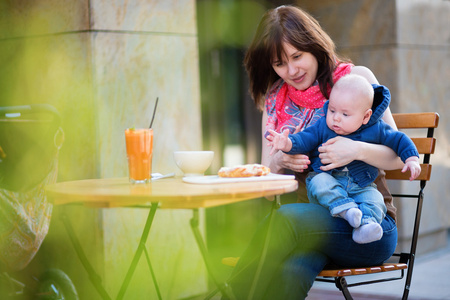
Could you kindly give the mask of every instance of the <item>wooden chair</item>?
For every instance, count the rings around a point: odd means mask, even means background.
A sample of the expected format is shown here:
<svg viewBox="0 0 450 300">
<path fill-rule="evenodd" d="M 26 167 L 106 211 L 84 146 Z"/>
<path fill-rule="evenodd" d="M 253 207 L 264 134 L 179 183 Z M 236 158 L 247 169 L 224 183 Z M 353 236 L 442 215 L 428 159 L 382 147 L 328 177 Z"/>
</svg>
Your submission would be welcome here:
<svg viewBox="0 0 450 300">
<path fill-rule="evenodd" d="M 403 279 L 406 272 L 406 279 L 402 299 L 408 298 L 412 276 L 418 238 L 420 221 L 424 194 L 424 190 L 426 183 L 431 177 L 432 166 L 430 163 L 430 156 L 434 153 L 436 141 L 434 137 L 434 129 L 438 127 L 439 117 L 438 113 L 405 113 L 393 114 L 394 119 L 399 130 L 412 129 L 421 129 L 426 131 L 423 137 L 411 137 L 421 155 L 421 173 L 415 181 L 419 184 L 419 192 L 416 194 L 403 193 L 399 194 L 393 194 L 393 198 L 411 198 L 416 199 L 415 221 L 413 227 L 411 243 L 409 252 L 396 253 L 391 257 L 395 262 L 385 264 L 378 266 L 355 268 L 346 268 L 338 269 L 326 268 L 317 276 L 316 281 L 329 282 L 334 283 L 343 294 L 346 300 L 353 299 L 348 289 L 349 287 L 395 280 Z M 401 173 L 401 169 L 400 170 L 386 171 L 386 179 L 391 180 L 404 180 L 409 181 L 410 172 Z M 369 280 L 363 276 L 359 277 L 358 282 L 347 283 L 346 277 L 354 275 L 373 274 L 376 273 L 387 273 L 383 278 Z M 226 265 L 235 266 L 239 258 L 228 257 L 223 259 L 222 263 Z M 391 271 L 398 271 L 397 276 L 392 275 Z"/>
<path fill-rule="evenodd" d="M 398 253 L 394 253 L 393 258 L 397 262 L 391 263 L 386 263 L 380 266 L 355 268 L 355 269 L 325 269 L 320 273 L 316 279 L 317 281 L 334 282 L 346 299 L 353 299 L 348 289 L 349 287 L 375 283 L 403 279 L 406 271 L 406 279 L 402 299 L 407 299 L 409 294 L 416 252 L 424 193 L 426 182 L 430 180 L 431 176 L 432 166 L 430 163 L 430 156 L 434 153 L 436 141 L 434 137 L 434 129 L 438 127 L 439 117 L 438 113 L 398 113 L 400 114 L 392 114 L 399 130 L 412 129 L 425 129 L 427 134 L 422 137 L 411 137 L 421 155 L 421 173 L 416 180 L 419 186 L 419 192 L 416 194 L 411 194 L 407 192 L 399 194 L 393 194 L 393 198 L 411 198 L 417 201 L 415 213 L 415 218 L 409 252 Z M 346 278 L 347 276 L 385 272 L 391 271 L 399 271 L 398 276 L 392 277 L 391 273 L 387 274 L 382 278 L 374 280 L 363 280 L 348 284 Z M 400 169 L 391 171 L 386 171 L 386 180 L 404 180 L 409 181 L 410 171 L 402 173 Z"/>
</svg>

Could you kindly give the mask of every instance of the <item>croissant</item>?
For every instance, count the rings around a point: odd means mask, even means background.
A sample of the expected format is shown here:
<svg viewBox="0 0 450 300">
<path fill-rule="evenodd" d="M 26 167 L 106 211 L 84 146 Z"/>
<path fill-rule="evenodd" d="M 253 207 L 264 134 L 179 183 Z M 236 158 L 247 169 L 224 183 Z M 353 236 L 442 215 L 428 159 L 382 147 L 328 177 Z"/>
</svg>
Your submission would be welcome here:
<svg viewBox="0 0 450 300">
<path fill-rule="evenodd" d="M 247 164 L 243 165 L 240 165 L 232 167 L 222 167 L 218 172 L 218 176 L 221 177 L 233 177 L 231 178 L 239 177 L 243 177 L 262 176 L 266 175 L 270 173 L 270 168 L 260 164 Z"/>
</svg>

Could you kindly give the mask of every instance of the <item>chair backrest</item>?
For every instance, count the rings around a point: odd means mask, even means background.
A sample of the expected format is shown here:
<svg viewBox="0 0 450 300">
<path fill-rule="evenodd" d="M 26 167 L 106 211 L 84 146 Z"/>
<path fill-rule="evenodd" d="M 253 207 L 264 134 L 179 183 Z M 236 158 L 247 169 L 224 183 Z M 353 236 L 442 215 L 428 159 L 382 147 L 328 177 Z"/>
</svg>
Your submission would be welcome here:
<svg viewBox="0 0 450 300">
<path fill-rule="evenodd" d="M 439 113 L 430 112 L 428 113 L 403 113 L 393 114 L 394 119 L 399 130 L 412 129 L 423 129 L 427 130 L 426 137 L 411 137 L 417 148 L 418 148 L 419 154 L 423 154 L 422 163 L 421 162 L 422 172 L 416 180 L 426 181 L 430 180 L 432 166 L 430 163 L 430 156 L 434 153 L 435 149 L 436 140 L 434 137 L 434 129 L 437 128 L 439 121 Z M 395 180 L 408 180 L 410 175 L 408 172 L 402 173 L 401 170 L 394 170 L 392 171 L 386 171 L 386 179 Z M 410 135 L 407 131 L 406 134 Z"/>
</svg>

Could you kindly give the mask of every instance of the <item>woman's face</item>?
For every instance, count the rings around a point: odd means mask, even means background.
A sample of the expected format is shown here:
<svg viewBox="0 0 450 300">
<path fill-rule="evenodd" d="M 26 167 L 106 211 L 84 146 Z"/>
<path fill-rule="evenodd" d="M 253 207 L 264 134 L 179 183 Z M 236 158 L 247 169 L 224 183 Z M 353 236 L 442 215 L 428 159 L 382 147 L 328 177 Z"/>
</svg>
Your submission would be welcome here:
<svg viewBox="0 0 450 300">
<path fill-rule="evenodd" d="M 314 55 L 308 52 L 303 52 L 298 50 L 288 43 L 283 43 L 284 55 L 282 62 L 275 58 L 274 59 L 272 65 L 275 72 L 286 82 L 298 90 L 304 90 L 313 85 L 316 80 L 318 68 L 318 62 Z"/>
</svg>

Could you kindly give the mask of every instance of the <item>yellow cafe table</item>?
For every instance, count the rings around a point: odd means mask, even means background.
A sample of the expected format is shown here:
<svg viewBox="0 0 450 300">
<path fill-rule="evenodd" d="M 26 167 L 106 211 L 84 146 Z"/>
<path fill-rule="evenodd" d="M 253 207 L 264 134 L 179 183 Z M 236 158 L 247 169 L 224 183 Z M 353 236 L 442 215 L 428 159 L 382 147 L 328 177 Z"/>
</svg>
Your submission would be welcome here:
<svg viewBox="0 0 450 300">
<path fill-rule="evenodd" d="M 166 209 L 193 209 L 193 215 L 191 225 L 193 232 L 211 279 L 224 294 L 228 294 L 224 286 L 217 281 L 207 254 L 207 249 L 198 227 L 199 221 L 198 209 L 220 206 L 262 197 L 268 197 L 275 196 L 274 206 L 279 205 L 280 201 L 280 195 L 295 191 L 298 185 L 293 175 L 286 175 L 270 174 L 262 177 L 227 179 L 216 176 L 163 178 L 144 184 L 130 184 L 128 178 L 113 178 L 80 180 L 56 183 L 46 187 L 46 193 L 49 200 L 55 205 L 69 205 L 73 204 L 99 208 L 134 207 L 150 208 L 146 223 L 143 230 L 139 244 L 116 299 L 123 299 L 125 293 L 141 255 L 145 252 L 158 297 L 161 298 L 155 275 L 145 246 L 157 208 Z M 76 252 L 88 274 L 91 281 L 103 299 L 111 299 L 101 283 L 100 278 L 89 262 L 79 242 L 67 217 L 62 216 L 63 223 Z"/>
</svg>

